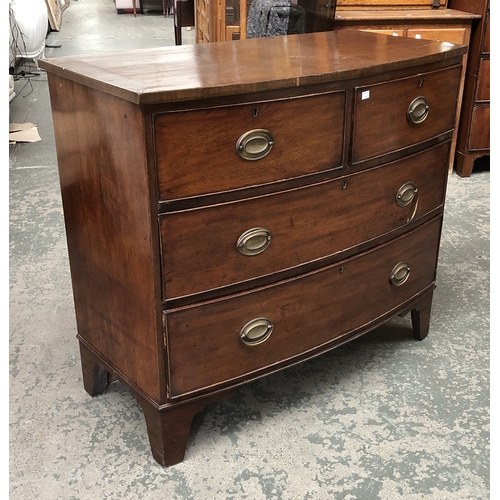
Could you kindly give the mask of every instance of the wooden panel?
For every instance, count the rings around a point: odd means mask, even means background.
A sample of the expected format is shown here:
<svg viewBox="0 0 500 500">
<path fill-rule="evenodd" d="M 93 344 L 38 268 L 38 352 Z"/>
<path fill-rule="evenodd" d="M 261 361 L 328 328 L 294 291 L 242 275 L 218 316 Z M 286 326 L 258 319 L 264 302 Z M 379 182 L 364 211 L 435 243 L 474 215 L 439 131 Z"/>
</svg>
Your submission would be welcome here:
<svg viewBox="0 0 500 500">
<path fill-rule="evenodd" d="M 483 43 L 483 53 L 488 54 L 490 53 L 490 12 L 488 12 L 486 16 L 485 25 L 485 31 Z"/>
<path fill-rule="evenodd" d="M 225 40 L 229 41 L 234 40 L 239 40 L 240 38 L 240 27 L 238 26 L 227 26 L 226 29 L 226 35 Z"/>
<path fill-rule="evenodd" d="M 158 402 L 162 396 L 160 372 L 164 362 L 158 349 L 158 335 L 157 322 L 160 318 L 160 303 L 156 297 L 159 271 L 152 257 L 156 231 L 152 231 L 152 224 L 142 117 L 138 107 L 115 97 L 95 91 L 71 81 L 49 74 L 49 83 L 68 247 L 78 329 L 78 333 L 118 369 L 127 374 L 129 380 Z"/>
<path fill-rule="evenodd" d="M 196 35 L 196 39 L 197 43 L 206 43 L 210 42 L 210 5 L 209 0 L 195 0 L 195 17 Z"/>
<path fill-rule="evenodd" d="M 480 107 L 478 106 L 473 108 L 471 127 L 471 131 L 469 139 L 469 150 L 481 150 L 490 148 L 490 107 Z"/>
<path fill-rule="evenodd" d="M 431 0 L 337 0 L 337 9 L 340 10 L 349 9 L 366 10 L 389 9 L 429 9 L 431 5 Z M 440 8 L 446 8 L 447 4 L 447 0 L 440 0 Z"/>
<path fill-rule="evenodd" d="M 357 163 L 399 149 L 418 143 L 452 130 L 454 126 L 458 92 L 460 81 L 461 67 L 457 66 L 452 68 L 382 84 L 356 88 L 354 119 L 352 163 Z M 406 115 L 410 104 L 418 96 L 425 96 L 429 106 L 429 114 L 421 124 L 411 124 Z M 378 118 L 384 116 L 383 127 L 377 126 Z"/>
<path fill-rule="evenodd" d="M 167 334 L 172 396 L 176 396 L 227 382 L 284 361 L 323 345 L 367 324 L 387 312 L 393 310 L 432 284 L 435 278 L 441 223 L 440 217 L 388 244 L 354 258 L 303 276 L 252 292 L 177 310 L 167 311 L 165 319 Z M 268 340 L 257 346 L 246 346 L 239 338 L 240 329 L 253 319 L 262 317 L 269 319 L 275 327 Z M 402 261 L 407 261 L 411 269 L 409 277 L 403 285 L 395 286 L 390 283 L 391 270 Z"/>
<path fill-rule="evenodd" d="M 449 144 L 443 144 L 427 151 L 388 165 L 310 187 L 207 208 L 165 214 L 160 217 L 161 244 L 163 257 L 164 297 L 170 299 L 250 280 L 337 254 L 404 226 L 414 210 L 415 202 L 400 208 L 395 201 L 399 187 L 412 180 L 418 188 L 417 219 L 439 207 L 443 202 L 449 150 Z M 242 255 L 235 246 L 240 234 L 254 227 L 264 227 L 271 233 L 272 239 L 270 246 L 260 254 L 251 256 Z"/>
<path fill-rule="evenodd" d="M 481 59 L 480 61 L 478 75 L 477 86 L 476 101 L 490 101 L 490 59 Z"/>
<path fill-rule="evenodd" d="M 441 29 L 427 28 L 409 28 L 407 31 L 407 36 L 411 38 L 417 38 L 431 40 L 438 40 L 455 44 L 467 44 L 467 37 L 468 35 L 465 28 L 446 28 Z"/>
<path fill-rule="evenodd" d="M 336 93 L 271 102 L 259 102 L 245 105 L 203 109 L 194 111 L 163 113 L 155 116 L 155 136 L 157 157 L 159 200 L 171 200 L 243 188 L 300 176 L 341 166 L 344 134 L 345 92 Z M 256 129 L 265 129 L 272 133 L 275 142 L 269 154 L 259 161 L 241 159 L 236 150 L 237 141 L 244 133 Z M 216 159 L 207 166 L 207 157 Z"/>
</svg>

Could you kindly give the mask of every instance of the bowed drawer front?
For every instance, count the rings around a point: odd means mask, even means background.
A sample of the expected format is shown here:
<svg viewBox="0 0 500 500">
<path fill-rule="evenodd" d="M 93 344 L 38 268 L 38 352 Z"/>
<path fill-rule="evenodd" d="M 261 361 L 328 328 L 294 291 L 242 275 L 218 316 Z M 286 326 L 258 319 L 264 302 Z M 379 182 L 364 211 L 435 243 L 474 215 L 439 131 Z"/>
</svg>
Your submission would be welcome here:
<svg viewBox="0 0 500 500">
<path fill-rule="evenodd" d="M 270 183 L 341 167 L 344 135 L 345 91 L 321 95 L 246 104 L 158 114 L 154 118 L 156 152 L 157 158 L 159 199 L 165 201 L 193 197 Z M 211 167 L 207 171 L 207 161 Z"/>
<path fill-rule="evenodd" d="M 246 282 L 246 289 L 258 278 L 294 268 L 297 275 L 299 266 L 339 255 L 348 250 L 375 240 L 431 213 L 443 205 L 446 175 L 442 167 L 449 154 L 449 142 L 406 158 L 364 172 L 360 172 L 312 186 L 215 206 L 162 214 L 160 218 L 164 296 L 166 300 L 187 296 Z"/>
<path fill-rule="evenodd" d="M 394 241 L 358 256 L 300 277 L 248 293 L 209 303 L 164 312 L 168 343 L 171 392 L 172 396 L 203 389 L 241 377 L 248 377 L 258 371 L 321 347 L 333 340 L 377 321 L 390 311 L 396 310 L 434 282 L 437 259 L 437 248 L 442 220 L 438 219 Z M 435 250 L 431 253 L 422 240 Z"/>
<path fill-rule="evenodd" d="M 370 159 L 399 151 L 404 148 L 438 138 L 454 129 L 461 65 L 449 69 L 426 73 L 388 82 L 356 88 L 352 156 L 352 160 L 355 164 Z"/>
<path fill-rule="evenodd" d="M 97 55 L 38 62 L 48 73 L 85 390 L 92 396 L 103 392 L 116 378 L 132 390 L 144 412 L 153 456 L 163 466 L 183 461 L 193 416 L 212 401 L 231 396 L 239 385 L 312 358 L 361 335 L 396 316 L 410 313 L 413 336 L 422 341 L 428 333 L 437 265 L 452 135 L 464 46 L 343 30 L 293 36 L 243 40 L 237 42 L 133 51 L 120 57 Z"/>
</svg>

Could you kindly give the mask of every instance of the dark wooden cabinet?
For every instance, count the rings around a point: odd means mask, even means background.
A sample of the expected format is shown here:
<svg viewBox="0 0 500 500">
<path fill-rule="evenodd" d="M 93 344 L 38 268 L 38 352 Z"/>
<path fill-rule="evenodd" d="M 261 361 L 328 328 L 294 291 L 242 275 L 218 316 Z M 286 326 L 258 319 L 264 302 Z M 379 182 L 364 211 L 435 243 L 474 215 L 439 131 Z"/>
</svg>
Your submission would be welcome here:
<svg viewBox="0 0 500 500">
<path fill-rule="evenodd" d="M 475 21 L 472 26 L 471 39 L 466 72 L 463 103 L 458 130 L 457 146 L 455 156 L 455 166 L 457 174 L 464 178 L 470 176 L 473 170 L 475 159 L 490 154 L 490 5 L 489 0 L 449 0 L 450 6 L 482 16 L 479 20 Z"/>
<path fill-rule="evenodd" d="M 131 390 L 144 410 L 152 453 L 162 466 L 183 461 L 192 418 L 210 402 L 230 396 L 239 385 L 319 355 L 373 329 L 395 316 L 411 312 L 415 338 L 427 336 L 435 281 L 450 151 L 465 46 L 345 31 L 132 51 L 124 57 L 102 54 L 39 61 L 48 75 L 85 390 L 92 395 L 100 394 L 117 378 Z"/>
</svg>

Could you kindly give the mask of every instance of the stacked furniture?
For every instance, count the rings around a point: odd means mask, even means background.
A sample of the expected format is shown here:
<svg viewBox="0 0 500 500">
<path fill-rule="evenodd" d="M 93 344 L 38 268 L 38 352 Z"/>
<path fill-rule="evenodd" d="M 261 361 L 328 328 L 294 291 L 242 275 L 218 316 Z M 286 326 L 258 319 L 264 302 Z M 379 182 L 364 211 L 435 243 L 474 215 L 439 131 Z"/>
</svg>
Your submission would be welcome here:
<svg viewBox="0 0 500 500">
<path fill-rule="evenodd" d="M 321 1 L 307 0 L 308 10 L 317 12 L 319 18 L 328 20 L 331 14 L 335 16 L 334 22 L 321 25 L 319 31 L 332 26 L 336 29 L 350 28 L 368 30 L 391 35 L 406 36 L 415 38 L 432 39 L 469 45 L 471 21 L 480 17 L 473 11 L 462 12 L 459 7 L 449 8 L 447 0 L 434 1 L 426 0 L 353 0 Z M 196 39 L 200 43 L 240 39 L 246 38 L 247 13 L 251 4 L 250 0 L 224 0 L 215 2 L 211 0 L 195 0 L 196 20 Z"/>
<path fill-rule="evenodd" d="M 211 402 L 232 395 L 238 386 L 309 359 L 356 338 L 396 316 L 411 313 L 414 336 L 421 341 L 428 333 L 440 242 L 449 161 L 465 46 L 348 30 L 133 51 L 117 57 L 116 52 L 40 61 L 48 76 L 85 390 L 93 396 L 103 392 L 116 378 L 129 387 L 144 410 L 152 452 L 160 465 L 182 462 L 193 416 Z"/>
<path fill-rule="evenodd" d="M 490 153 L 490 4 L 489 0 L 450 0 L 450 4 L 455 8 L 470 12 L 481 16 L 473 24 L 465 82 L 464 97 L 458 131 L 458 139 L 455 157 L 456 172 L 463 177 L 469 177 L 473 170 L 475 160 Z"/>
</svg>

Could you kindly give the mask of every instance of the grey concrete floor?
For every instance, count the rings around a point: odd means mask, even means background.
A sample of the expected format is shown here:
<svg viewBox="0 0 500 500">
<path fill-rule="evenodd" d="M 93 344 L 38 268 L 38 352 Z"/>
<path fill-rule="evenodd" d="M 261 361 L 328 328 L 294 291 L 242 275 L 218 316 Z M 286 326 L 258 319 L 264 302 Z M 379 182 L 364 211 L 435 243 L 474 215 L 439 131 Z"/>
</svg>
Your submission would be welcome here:
<svg viewBox="0 0 500 500">
<path fill-rule="evenodd" d="M 151 457 L 142 411 L 131 394 L 119 383 L 114 383 L 105 394 L 93 399 L 83 390 L 49 100 L 45 73 L 31 66 L 33 75 L 16 80 L 17 97 L 10 105 L 10 122 L 32 122 L 37 125 L 42 141 L 9 146 L 10 231 L 9 445 L 9 487 L 11 500 L 98 499 L 238 499 L 453 500 L 490 499 L 489 437 L 490 287 L 489 237 L 490 169 L 478 168 L 468 180 L 451 174 L 429 336 L 422 343 L 412 339 L 410 318 L 399 318 L 353 342 L 309 362 L 242 387 L 234 398 L 208 406 L 194 421 L 184 463 L 162 469 Z M 45 51 L 47 57 L 152 46 L 173 45 L 173 18 L 159 15 L 118 15 L 111 0 L 73 0 L 64 14 L 61 30 L 49 34 L 45 43 L 62 47 Z M 184 43 L 193 43 L 195 32 L 184 30 Z"/>
</svg>

